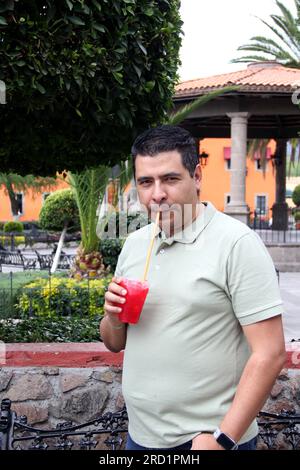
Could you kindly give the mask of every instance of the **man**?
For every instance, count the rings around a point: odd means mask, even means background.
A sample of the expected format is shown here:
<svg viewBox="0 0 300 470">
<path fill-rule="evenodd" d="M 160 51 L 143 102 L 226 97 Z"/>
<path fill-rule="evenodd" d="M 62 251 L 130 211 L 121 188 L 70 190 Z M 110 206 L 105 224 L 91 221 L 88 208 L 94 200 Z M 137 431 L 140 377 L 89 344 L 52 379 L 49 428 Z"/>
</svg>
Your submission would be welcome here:
<svg viewBox="0 0 300 470">
<path fill-rule="evenodd" d="M 254 449 L 257 432 L 256 416 L 262 407 L 285 360 L 285 350 L 281 316 L 283 310 L 275 271 L 271 258 L 258 236 L 242 223 L 216 210 L 210 202 L 199 202 L 201 174 L 195 142 L 186 130 L 172 126 L 163 126 L 147 131 L 137 138 L 132 149 L 136 184 L 140 202 L 146 207 L 153 221 L 160 210 L 160 228 L 156 235 L 148 278 L 150 289 L 138 325 L 127 325 L 118 321 L 118 314 L 124 304 L 126 292 L 119 286 L 120 276 L 141 280 L 153 223 L 128 236 L 119 258 L 114 278 L 105 295 L 105 317 L 101 323 L 101 336 L 108 349 L 115 352 L 125 349 L 123 374 L 123 391 L 129 418 L 127 449 L 190 449 L 195 450 Z"/>
</svg>

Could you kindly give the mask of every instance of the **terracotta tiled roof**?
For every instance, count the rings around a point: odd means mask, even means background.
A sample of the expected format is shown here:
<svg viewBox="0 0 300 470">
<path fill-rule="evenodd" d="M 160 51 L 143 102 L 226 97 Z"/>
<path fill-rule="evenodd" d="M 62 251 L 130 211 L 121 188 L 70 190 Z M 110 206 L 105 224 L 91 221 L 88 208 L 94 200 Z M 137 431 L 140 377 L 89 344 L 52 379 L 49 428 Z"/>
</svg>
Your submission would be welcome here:
<svg viewBox="0 0 300 470">
<path fill-rule="evenodd" d="M 236 85 L 240 85 L 239 92 L 284 92 L 289 93 L 300 87 L 300 69 L 288 68 L 273 62 L 263 62 L 249 65 L 247 69 L 230 73 L 192 80 L 183 82 L 177 85 L 176 89 L 175 98 L 186 97 L 198 95 L 209 91 L 227 86 Z"/>
</svg>

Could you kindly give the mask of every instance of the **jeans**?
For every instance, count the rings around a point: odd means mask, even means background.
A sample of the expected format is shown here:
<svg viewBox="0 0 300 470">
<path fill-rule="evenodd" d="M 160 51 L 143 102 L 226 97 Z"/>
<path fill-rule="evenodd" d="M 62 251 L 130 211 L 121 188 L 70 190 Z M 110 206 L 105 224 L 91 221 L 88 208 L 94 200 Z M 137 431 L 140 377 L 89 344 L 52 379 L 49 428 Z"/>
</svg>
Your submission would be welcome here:
<svg viewBox="0 0 300 470">
<path fill-rule="evenodd" d="M 152 451 L 150 450 L 159 451 L 173 451 L 190 450 L 192 446 L 192 441 L 189 441 L 176 447 L 164 449 L 150 448 L 145 447 L 141 446 L 133 441 L 130 436 L 129 434 L 127 435 L 126 450 L 133 450 Z M 257 436 L 249 441 L 238 446 L 238 450 L 256 450 L 257 440 Z"/>
</svg>

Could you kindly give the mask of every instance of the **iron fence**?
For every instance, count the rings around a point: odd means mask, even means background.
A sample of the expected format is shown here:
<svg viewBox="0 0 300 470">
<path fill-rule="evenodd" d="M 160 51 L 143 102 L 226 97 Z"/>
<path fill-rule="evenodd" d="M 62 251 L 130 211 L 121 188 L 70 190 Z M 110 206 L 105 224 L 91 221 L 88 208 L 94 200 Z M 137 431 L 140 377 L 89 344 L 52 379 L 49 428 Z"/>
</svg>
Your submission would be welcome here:
<svg viewBox="0 0 300 470">
<path fill-rule="evenodd" d="M 300 244 L 300 230 L 295 229 L 283 230 L 274 230 L 270 228 L 268 229 L 261 228 L 257 228 L 251 227 L 261 238 L 265 244 Z"/>
<path fill-rule="evenodd" d="M 8 398 L 1 401 L 0 420 L 0 450 L 71 450 L 82 449 L 86 450 L 101 449 L 119 450 L 123 447 L 124 437 L 128 428 L 128 416 L 125 408 L 118 412 L 101 415 L 95 419 L 81 424 L 75 424 L 69 421 L 57 424 L 56 429 L 40 429 L 28 424 L 26 416 L 18 416 L 11 408 L 11 402 Z M 300 415 L 293 412 L 283 411 L 279 414 L 268 413 L 263 411 L 258 416 L 259 433 L 258 438 L 258 449 L 275 450 L 283 449 L 290 450 L 300 450 Z"/>
<path fill-rule="evenodd" d="M 47 316 L 60 317 L 75 316 L 79 317 L 88 316 L 90 313 L 95 314 L 103 314 L 104 294 L 102 291 L 91 286 L 91 279 L 87 279 L 86 287 L 79 286 L 69 287 L 65 285 L 57 285 L 50 273 L 46 273 L 38 277 L 45 280 L 45 286 L 28 287 L 25 285 L 18 286 L 14 273 L 2 273 L 0 277 L 0 319 L 21 319 L 33 317 L 38 315 L 42 312 Z M 27 275 L 28 282 L 34 282 L 35 278 Z M 2 287 L 4 279 L 6 279 L 5 286 L 7 287 Z"/>
</svg>

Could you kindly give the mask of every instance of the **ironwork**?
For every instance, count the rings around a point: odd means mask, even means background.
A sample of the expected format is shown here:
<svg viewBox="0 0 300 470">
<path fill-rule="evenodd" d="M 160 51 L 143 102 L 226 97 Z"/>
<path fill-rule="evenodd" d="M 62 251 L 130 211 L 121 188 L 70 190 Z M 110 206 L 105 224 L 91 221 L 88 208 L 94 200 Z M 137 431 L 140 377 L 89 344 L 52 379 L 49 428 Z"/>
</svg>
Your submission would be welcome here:
<svg viewBox="0 0 300 470">
<path fill-rule="evenodd" d="M 26 258 L 20 251 L 8 251 L 4 250 L 6 251 L 0 251 L 0 273 L 2 270 L 2 266 L 8 266 L 21 267 L 25 270 L 30 269 L 35 269 L 37 260 L 35 259 L 30 258 Z"/>
<path fill-rule="evenodd" d="M 11 410 L 11 402 L 8 398 L 1 401 L 0 420 L 0 450 L 7 450 L 93 450 L 98 444 L 110 450 L 117 450 L 122 447 L 123 439 L 123 434 L 127 432 L 127 426 L 128 420 L 127 413 L 125 408 L 115 413 L 109 412 L 83 424 L 74 424 L 70 422 L 59 423 L 55 429 L 39 429 L 27 424 L 27 416 L 22 416 L 18 417 L 16 413 Z M 102 442 L 99 438 L 102 436 L 107 438 Z"/>
<path fill-rule="evenodd" d="M 99 445 L 111 450 L 121 449 L 128 426 L 128 417 L 125 407 L 120 411 L 113 413 L 109 412 L 83 424 L 74 424 L 70 421 L 59 423 L 55 429 L 40 429 L 27 424 L 27 416 L 19 416 L 11 409 L 11 402 L 8 398 L 1 401 L 0 418 L 0 450 L 73 450 L 77 449 L 92 450 Z M 289 449 L 293 450 L 300 449 L 300 414 L 290 411 L 283 410 L 278 414 L 261 411 L 258 417 L 259 433 L 258 448 L 277 449 Z M 102 435 L 106 437 L 104 441 L 98 440 Z"/>
<path fill-rule="evenodd" d="M 260 411 L 258 423 L 260 429 L 259 436 L 260 441 L 269 449 L 288 449 L 293 450 L 300 449 L 300 414 L 298 414 L 293 411 L 282 410 L 279 414 Z"/>
</svg>

